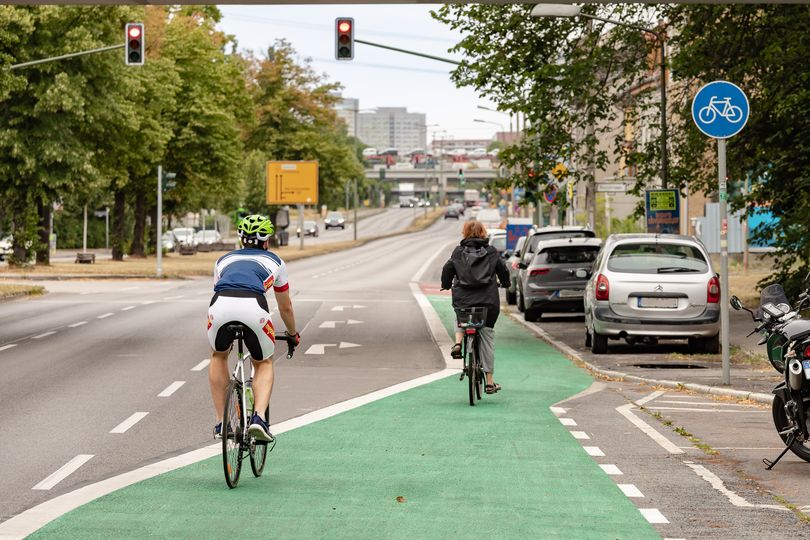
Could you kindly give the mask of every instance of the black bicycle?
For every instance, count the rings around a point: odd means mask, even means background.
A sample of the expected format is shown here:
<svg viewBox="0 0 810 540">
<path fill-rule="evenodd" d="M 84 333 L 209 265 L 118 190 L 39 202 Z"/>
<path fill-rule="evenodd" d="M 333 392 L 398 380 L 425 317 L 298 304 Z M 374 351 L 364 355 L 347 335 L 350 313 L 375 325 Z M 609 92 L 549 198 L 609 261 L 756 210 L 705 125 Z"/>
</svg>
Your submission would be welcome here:
<svg viewBox="0 0 810 540">
<path fill-rule="evenodd" d="M 488 310 L 484 307 L 472 307 L 457 309 L 458 327 L 464 331 L 464 338 L 462 342 L 462 348 L 463 368 L 459 380 L 463 380 L 466 374 L 468 381 L 469 404 L 474 407 L 476 400 L 482 399 L 482 389 L 485 377 L 482 367 L 480 356 L 478 330 L 484 327 Z"/>
<path fill-rule="evenodd" d="M 245 454 L 249 455 L 252 471 L 255 477 L 261 476 L 266 460 L 267 453 L 273 449 L 275 441 L 271 442 L 269 450 L 267 442 L 257 440 L 248 432 L 249 422 L 253 414 L 254 402 L 251 384 L 252 378 L 246 381 L 245 376 L 244 362 L 249 356 L 244 353 L 244 332 L 246 328 L 243 324 L 234 323 L 227 326 L 237 342 L 238 360 L 228 386 L 222 425 L 222 441 L 223 463 L 226 482 L 230 489 L 237 487 L 241 471 L 241 467 Z M 286 341 L 288 345 L 287 359 L 292 358 L 296 345 L 295 336 L 276 335 L 276 341 Z M 265 411 L 265 418 L 269 420 L 269 404 Z"/>
</svg>

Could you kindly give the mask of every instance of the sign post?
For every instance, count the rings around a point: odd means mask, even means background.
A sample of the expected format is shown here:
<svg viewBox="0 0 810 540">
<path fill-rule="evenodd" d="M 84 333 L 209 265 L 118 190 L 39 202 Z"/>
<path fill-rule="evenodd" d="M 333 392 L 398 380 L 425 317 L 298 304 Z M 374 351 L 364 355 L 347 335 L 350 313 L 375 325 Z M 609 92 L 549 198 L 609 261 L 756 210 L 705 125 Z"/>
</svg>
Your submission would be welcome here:
<svg viewBox="0 0 810 540">
<path fill-rule="evenodd" d="M 305 234 L 303 221 L 304 215 L 304 205 L 318 205 L 318 161 L 268 161 L 266 167 L 266 204 L 271 205 L 297 205 L 299 230 L 299 248 L 303 251 Z"/>
<path fill-rule="evenodd" d="M 722 383 L 730 386 L 729 329 L 728 257 L 728 223 L 726 155 L 726 140 L 740 132 L 746 124 L 750 111 L 748 99 L 743 91 L 732 83 L 724 81 L 714 81 L 701 88 L 696 95 L 692 104 L 692 117 L 699 130 L 706 135 L 717 140 L 718 166 L 718 184 L 720 215 L 721 285 L 721 329 L 720 336 L 722 355 Z"/>
</svg>

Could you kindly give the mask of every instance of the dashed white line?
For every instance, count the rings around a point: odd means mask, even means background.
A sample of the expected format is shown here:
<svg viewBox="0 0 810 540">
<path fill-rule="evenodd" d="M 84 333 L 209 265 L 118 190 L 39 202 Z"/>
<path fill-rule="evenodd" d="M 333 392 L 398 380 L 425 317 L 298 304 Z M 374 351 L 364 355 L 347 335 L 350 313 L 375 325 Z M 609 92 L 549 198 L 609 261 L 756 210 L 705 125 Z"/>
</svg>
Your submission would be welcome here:
<svg viewBox="0 0 810 540">
<path fill-rule="evenodd" d="M 122 308 L 121 307 L 121 311 L 126 311 L 134 309 L 137 306 L 131 305 L 133 306 L 129 306 Z"/>
<path fill-rule="evenodd" d="M 210 363 L 210 359 L 206 358 L 198 364 L 192 368 L 191 367 L 191 371 L 201 371 L 206 368 L 209 364 Z"/>
<path fill-rule="evenodd" d="M 599 464 L 600 468 L 608 475 L 623 475 L 623 473 L 616 465 L 612 464 Z"/>
<path fill-rule="evenodd" d="M 148 412 L 136 412 L 129 417 L 111 430 L 109 433 L 113 433 L 118 434 L 124 433 L 138 422 L 148 415 Z"/>
<path fill-rule="evenodd" d="M 156 301 L 152 300 L 148 300 L 150 301 L 144 301 L 140 303 L 143 305 L 148 305 L 156 303 Z"/>
<path fill-rule="evenodd" d="M 110 312 L 97 316 L 97 319 L 103 319 L 111 316 L 114 314 L 111 312 Z"/>
<path fill-rule="evenodd" d="M 565 414 L 567 411 L 567 409 L 560 407 L 553 406 L 551 407 L 550 408 L 551 412 L 555 414 L 556 415 Z"/>
<path fill-rule="evenodd" d="M 164 298 L 164 300 L 173 300 L 183 298 L 183 295 L 175 295 L 173 296 L 169 296 Z"/>
<path fill-rule="evenodd" d="M 185 381 L 175 381 L 160 393 L 159 392 L 158 397 L 168 397 L 172 395 L 178 389 L 185 384 Z"/>
<path fill-rule="evenodd" d="M 55 331 L 50 331 L 33 337 L 32 339 L 41 339 L 48 336 L 52 335 L 56 333 Z"/>
<path fill-rule="evenodd" d="M 567 426 L 577 426 L 577 424 L 575 420 L 571 418 L 558 418 L 562 425 Z"/>
<path fill-rule="evenodd" d="M 74 472 L 90 459 L 95 456 L 91 455 L 85 455 L 78 455 L 64 465 L 32 488 L 34 490 L 49 490 Z"/>
<path fill-rule="evenodd" d="M 8 350 L 17 346 L 17 344 L 10 344 L 0 347 L 0 351 Z"/>
<path fill-rule="evenodd" d="M 639 510 L 647 521 L 652 524 L 666 524 L 671 523 L 667 519 L 658 509 L 654 508 L 640 508 Z"/>
<path fill-rule="evenodd" d="M 68 327 L 73 328 L 74 328 L 87 324 L 87 321 L 81 321 L 76 323 L 68 325 Z"/>
<path fill-rule="evenodd" d="M 138 286 L 130 286 L 132 287 L 128 287 L 120 289 L 120 291 L 124 291 L 135 290 L 139 288 Z"/>
<path fill-rule="evenodd" d="M 590 438 L 585 431 L 572 431 L 570 432 L 573 437 L 578 440 L 589 440 Z"/>
<path fill-rule="evenodd" d="M 603 451 L 598 447 L 592 446 L 583 446 L 583 448 L 588 454 L 589 455 L 593 457 L 604 457 L 605 455 Z"/>
<path fill-rule="evenodd" d="M 624 494 L 626 496 L 629 498 L 644 498 L 644 496 L 640 490 L 633 484 L 617 484 L 618 486 Z"/>
</svg>

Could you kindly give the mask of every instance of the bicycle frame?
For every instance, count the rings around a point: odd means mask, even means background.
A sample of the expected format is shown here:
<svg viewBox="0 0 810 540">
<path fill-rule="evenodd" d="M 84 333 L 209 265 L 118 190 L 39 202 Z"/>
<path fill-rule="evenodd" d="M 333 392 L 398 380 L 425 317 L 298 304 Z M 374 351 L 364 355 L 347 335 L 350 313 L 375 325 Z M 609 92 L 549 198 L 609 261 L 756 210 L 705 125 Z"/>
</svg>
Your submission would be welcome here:
<svg viewBox="0 0 810 540">
<path fill-rule="evenodd" d="M 243 440 L 246 434 L 249 421 L 248 413 L 246 387 L 244 361 L 251 356 L 244 354 L 243 335 L 241 331 L 237 331 L 235 337 L 237 344 L 237 349 L 238 353 L 236 365 L 231 376 L 235 380 L 239 382 L 240 386 L 240 404 L 243 420 L 242 424 L 243 428 Z M 251 378 L 255 370 L 251 362 Z"/>
</svg>

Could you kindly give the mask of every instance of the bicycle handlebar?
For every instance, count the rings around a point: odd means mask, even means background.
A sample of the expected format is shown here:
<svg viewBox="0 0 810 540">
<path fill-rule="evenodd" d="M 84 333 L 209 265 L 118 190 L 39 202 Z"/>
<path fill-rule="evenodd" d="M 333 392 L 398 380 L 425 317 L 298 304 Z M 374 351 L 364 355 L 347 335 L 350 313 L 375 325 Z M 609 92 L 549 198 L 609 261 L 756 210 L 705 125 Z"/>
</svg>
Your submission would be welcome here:
<svg viewBox="0 0 810 540">
<path fill-rule="evenodd" d="M 295 336 L 290 336 L 282 334 L 283 335 L 276 335 L 276 341 L 281 340 L 287 342 L 288 348 L 286 358 L 291 359 L 294 354 L 296 346 L 296 340 Z"/>
</svg>

